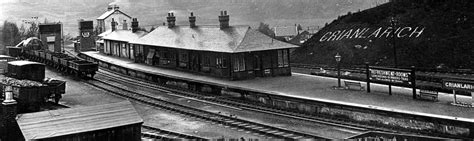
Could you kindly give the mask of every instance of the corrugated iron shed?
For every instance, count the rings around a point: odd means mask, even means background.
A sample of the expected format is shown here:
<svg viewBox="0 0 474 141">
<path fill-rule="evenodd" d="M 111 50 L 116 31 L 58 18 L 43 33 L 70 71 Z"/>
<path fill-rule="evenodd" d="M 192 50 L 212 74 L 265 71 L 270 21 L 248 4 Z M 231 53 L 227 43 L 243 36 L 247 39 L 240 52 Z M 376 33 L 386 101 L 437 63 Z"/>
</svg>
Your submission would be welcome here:
<svg viewBox="0 0 474 141">
<path fill-rule="evenodd" d="M 129 101 L 121 102 L 103 105 L 75 108 L 71 108 L 32 113 L 22 114 L 17 116 L 17 121 L 25 140 L 33 140 L 58 137 L 60 136 L 69 135 L 106 129 L 134 124 L 143 123 L 143 119 L 138 114 L 132 104 Z"/>
<path fill-rule="evenodd" d="M 222 29 L 218 26 L 200 26 L 192 28 L 188 26 L 176 26 L 172 28 L 168 28 L 166 25 L 158 27 L 150 33 L 134 41 L 130 41 L 130 43 L 135 44 L 166 47 L 190 50 L 207 51 L 218 52 L 233 53 L 253 51 L 257 51 L 298 47 L 298 46 L 282 42 L 271 38 L 258 31 L 252 29 L 248 26 L 232 26 L 228 28 Z"/>
</svg>

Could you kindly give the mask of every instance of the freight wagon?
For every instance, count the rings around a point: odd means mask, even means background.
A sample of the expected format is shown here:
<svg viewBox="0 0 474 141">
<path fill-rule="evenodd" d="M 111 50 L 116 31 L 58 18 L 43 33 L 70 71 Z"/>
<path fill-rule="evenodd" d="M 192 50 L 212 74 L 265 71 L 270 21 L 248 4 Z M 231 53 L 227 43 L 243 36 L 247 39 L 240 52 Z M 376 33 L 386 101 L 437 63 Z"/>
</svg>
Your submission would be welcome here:
<svg viewBox="0 0 474 141">
<path fill-rule="evenodd" d="M 10 61 L 12 62 L 8 62 L 8 72 L 6 73 L 7 75 L 8 76 L 19 79 L 26 79 L 40 82 L 44 80 L 45 76 L 45 65 L 41 63 L 34 62 L 28 61 Z"/>
<path fill-rule="evenodd" d="M 96 62 L 92 62 L 80 59 L 69 55 L 64 53 L 55 52 L 51 52 L 47 50 L 40 50 L 44 47 L 30 47 L 34 45 L 27 44 L 23 46 L 15 49 L 11 52 L 16 52 L 20 51 L 20 56 L 36 62 L 40 62 L 64 72 L 75 74 L 82 77 L 93 77 L 98 70 L 98 66 L 99 66 Z M 41 46 L 43 45 L 38 45 Z"/>
<path fill-rule="evenodd" d="M 43 82 L 40 82 L 28 80 L 21 80 L 13 78 L 7 77 L 0 77 L 0 91 L 5 92 L 1 95 L 5 98 L 4 93 L 9 92 L 13 93 L 13 98 L 19 103 L 18 110 L 21 112 L 30 112 L 39 111 L 39 107 L 43 104 L 48 101 L 54 101 L 58 103 L 60 99 L 65 92 L 65 86 L 66 82 L 59 80 L 51 80 Z"/>
<path fill-rule="evenodd" d="M 58 70 L 77 75 L 77 76 L 84 77 L 88 77 L 93 78 L 93 77 L 96 73 L 97 72 L 99 67 L 98 63 L 92 62 L 86 60 L 80 59 L 61 53 L 55 53 L 46 51 L 36 50 L 26 50 L 22 55 L 26 58 L 27 58 L 34 61 L 41 62 L 45 63 L 47 65 L 55 68 Z"/>
</svg>

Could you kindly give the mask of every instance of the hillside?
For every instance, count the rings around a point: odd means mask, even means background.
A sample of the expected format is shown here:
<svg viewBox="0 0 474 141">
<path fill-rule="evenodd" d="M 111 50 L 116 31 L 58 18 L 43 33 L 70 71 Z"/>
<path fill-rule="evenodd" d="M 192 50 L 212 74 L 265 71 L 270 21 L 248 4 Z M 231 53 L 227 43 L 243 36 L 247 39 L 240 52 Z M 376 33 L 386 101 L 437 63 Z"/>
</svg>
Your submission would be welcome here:
<svg viewBox="0 0 474 141">
<path fill-rule="evenodd" d="M 394 44 L 396 48 L 396 53 L 399 67 L 405 67 L 414 66 L 424 68 L 434 68 L 437 66 L 442 66 L 454 69 L 474 69 L 474 31 L 473 27 L 474 23 L 474 1 L 467 0 L 445 1 L 404 1 L 402 0 L 395 3 L 388 3 L 366 10 L 341 16 L 326 26 L 294 52 L 292 56 L 292 61 L 298 63 L 335 65 L 334 55 L 338 52 L 342 55 L 342 65 L 349 66 L 360 65 L 367 61 L 372 65 L 389 66 L 394 66 L 394 51 L 392 45 Z M 391 27 L 394 23 L 395 35 L 394 37 Z"/>
<path fill-rule="evenodd" d="M 107 5 L 112 2 L 117 3 L 122 11 L 134 17 L 138 18 L 140 25 L 144 26 L 161 25 L 165 20 L 166 13 L 170 11 L 174 11 L 177 18 L 177 24 L 187 24 L 187 16 L 191 10 L 197 15 L 197 24 L 217 24 L 217 15 L 220 10 L 227 10 L 231 16 L 231 24 L 235 25 L 240 24 L 250 25 L 254 27 L 260 22 L 264 22 L 274 26 L 285 26 L 299 24 L 306 26 L 320 26 L 332 20 L 339 15 L 352 11 L 356 11 L 360 9 L 366 9 L 373 6 L 377 3 L 381 3 L 388 0 L 114 0 L 40 0 L 12 0 L 4 1 L 0 2 L 0 21 L 6 20 L 19 22 L 34 16 L 38 17 L 41 23 L 45 17 L 50 21 L 61 21 L 65 23 L 64 28 L 66 33 L 77 34 L 77 19 L 95 20 L 99 16 L 106 11 Z"/>
</svg>

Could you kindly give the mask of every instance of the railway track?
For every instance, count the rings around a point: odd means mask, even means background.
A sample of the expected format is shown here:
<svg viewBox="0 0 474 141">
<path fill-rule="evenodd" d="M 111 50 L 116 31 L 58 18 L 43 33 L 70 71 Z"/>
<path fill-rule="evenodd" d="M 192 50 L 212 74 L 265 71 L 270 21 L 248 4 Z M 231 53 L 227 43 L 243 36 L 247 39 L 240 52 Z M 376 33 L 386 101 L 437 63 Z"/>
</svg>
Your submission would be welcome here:
<svg viewBox="0 0 474 141">
<path fill-rule="evenodd" d="M 143 139 L 156 140 L 187 140 L 204 141 L 211 140 L 206 138 L 180 133 L 175 132 L 161 129 L 149 126 L 143 125 L 142 126 L 142 132 L 141 134 Z"/>
<path fill-rule="evenodd" d="M 259 135 L 263 137 L 281 139 L 328 139 L 320 136 L 310 134 L 277 127 L 249 121 L 215 113 L 175 103 L 163 100 L 151 95 L 143 94 L 131 91 L 117 86 L 111 85 L 101 80 L 93 79 L 95 80 L 89 80 L 85 82 L 91 85 L 109 92 L 116 95 L 132 100 L 140 102 L 148 105 L 166 110 L 186 116 L 197 119 L 208 121 L 226 126 L 234 127 L 240 129 L 252 132 Z"/>
<path fill-rule="evenodd" d="M 231 98 L 196 92 L 162 86 L 155 84 L 152 82 L 145 82 L 137 80 L 128 76 L 105 70 L 102 70 L 97 73 L 102 77 L 105 77 L 111 81 L 114 81 L 118 83 L 134 85 L 147 88 L 154 90 L 163 92 L 169 95 L 178 96 L 197 99 L 210 102 L 216 104 L 221 105 L 225 105 L 242 109 L 286 117 L 308 121 L 326 125 L 339 127 L 360 132 L 365 132 L 371 130 L 383 131 L 390 132 L 395 132 L 392 130 L 382 128 L 372 127 L 368 127 L 365 125 L 361 125 L 354 123 L 347 123 L 347 121 L 342 122 L 340 121 L 334 121 L 333 119 L 329 119 L 325 117 L 319 117 L 302 113 L 298 113 L 286 110 L 273 108 L 263 105 L 256 105 L 255 103 L 251 103 L 247 101 L 232 99 Z"/>
</svg>

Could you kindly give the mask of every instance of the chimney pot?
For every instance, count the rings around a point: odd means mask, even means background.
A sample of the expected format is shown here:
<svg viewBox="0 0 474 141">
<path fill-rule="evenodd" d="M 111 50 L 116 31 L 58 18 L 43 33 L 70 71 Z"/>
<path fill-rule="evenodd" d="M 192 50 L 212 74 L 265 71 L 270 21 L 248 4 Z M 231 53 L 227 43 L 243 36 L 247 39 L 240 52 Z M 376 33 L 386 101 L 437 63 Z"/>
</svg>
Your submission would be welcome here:
<svg viewBox="0 0 474 141">
<path fill-rule="evenodd" d="M 134 32 L 138 31 L 139 24 L 137 18 L 133 18 L 132 21 L 132 33 L 136 33 Z"/>
<path fill-rule="evenodd" d="M 176 18 L 172 12 L 171 11 L 168 15 L 167 19 L 168 25 L 169 28 L 173 28 L 175 25 Z"/>
<path fill-rule="evenodd" d="M 217 18 L 219 18 L 220 26 L 221 29 L 224 29 L 229 27 L 229 20 L 230 22 L 229 14 L 228 16 L 226 11 L 221 11 L 221 15 Z"/>
<path fill-rule="evenodd" d="M 194 12 L 191 12 L 191 16 L 189 17 L 190 27 L 192 28 L 196 27 L 195 20 L 196 22 L 196 18 L 193 13 Z"/>
<path fill-rule="evenodd" d="M 12 86 L 6 86 L 5 89 L 5 100 L 2 102 L 5 104 L 13 104 L 17 102 L 13 99 L 13 95 L 12 90 L 13 92 Z"/>
</svg>

